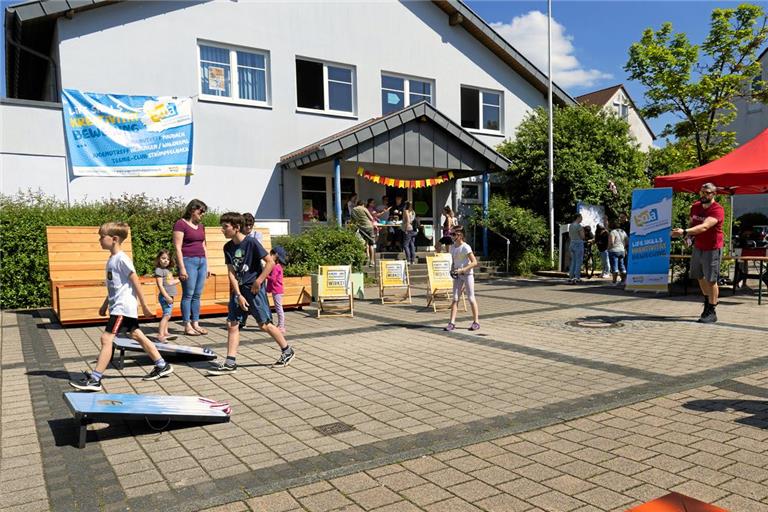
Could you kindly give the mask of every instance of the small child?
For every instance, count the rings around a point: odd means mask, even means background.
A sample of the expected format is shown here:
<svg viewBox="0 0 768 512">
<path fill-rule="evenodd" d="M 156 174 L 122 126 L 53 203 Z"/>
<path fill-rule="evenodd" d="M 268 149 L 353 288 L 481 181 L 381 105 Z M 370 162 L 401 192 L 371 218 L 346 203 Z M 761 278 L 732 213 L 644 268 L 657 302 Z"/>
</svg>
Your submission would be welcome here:
<svg viewBox="0 0 768 512">
<path fill-rule="evenodd" d="M 154 344 L 139 330 L 137 297 L 145 316 L 154 316 L 145 301 L 132 261 L 122 250 L 121 245 L 128 235 L 129 229 L 127 224 L 120 222 L 110 222 L 102 225 L 99 229 L 99 240 L 101 248 L 111 253 L 106 265 L 106 282 L 108 294 L 99 311 L 99 316 L 106 316 L 108 307 L 110 315 L 105 331 L 101 336 L 101 347 L 95 369 L 92 373 L 84 372 L 84 377 L 76 381 L 70 381 L 70 385 L 78 390 L 89 391 L 102 391 L 102 377 L 111 359 L 113 351 L 113 341 L 117 334 L 126 332 L 139 343 L 155 364 L 153 370 L 142 378 L 146 381 L 153 381 L 173 373 L 173 367 L 164 361 Z"/>
<path fill-rule="evenodd" d="M 276 246 L 269 252 L 274 262 L 274 266 L 268 278 L 266 291 L 272 295 L 276 313 L 279 321 L 277 325 L 282 334 L 286 332 L 285 325 L 285 317 L 282 302 L 284 290 L 283 283 L 283 266 L 286 262 L 286 257 L 284 249 L 280 246 Z"/>
<path fill-rule="evenodd" d="M 227 264 L 230 286 L 233 291 L 228 308 L 228 319 L 227 355 L 224 361 L 207 371 L 208 375 L 223 375 L 235 373 L 237 369 L 236 360 L 240 339 L 238 324 L 240 311 L 248 311 L 256 320 L 260 328 L 272 337 L 281 349 L 281 357 L 271 366 L 276 367 L 286 367 L 295 356 L 295 352 L 288 344 L 279 328 L 272 324 L 272 317 L 267 298 L 265 283 L 274 265 L 272 258 L 256 239 L 247 237 L 242 232 L 244 221 L 242 214 L 234 212 L 227 212 L 220 217 L 220 223 L 223 234 L 229 240 L 224 247 L 225 260 Z"/>
<path fill-rule="evenodd" d="M 474 282 L 473 269 L 478 263 L 472 249 L 464 240 L 464 231 L 462 226 L 455 226 L 451 233 L 452 243 L 450 251 L 452 258 L 452 266 L 451 275 L 454 279 L 452 303 L 449 323 L 443 330 L 452 332 L 455 328 L 455 322 L 458 305 L 463 290 L 470 303 L 473 316 L 473 322 L 469 328 L 470 332 L 479 330 L 479 312 L 477 302 L 474 295 Z"/>
<path fill-rule="evenodd" d="M 169 333 L 168 327 L 172 312 L 174 300 L 177 290 L 177 285 L 179 282 L 174 276 L 172 271 L 173 263 L 170 254 L 168 250 L 162 249 L 158 253 L 155 259 L 155 266 L 154 275 L 156 279 L 156 284 L 158 288 L 158 300 L 161 306 L 163 315 L 160 321 L 158 332 L 157 341 L 164 342 L 174 340 L 178 337 Z"/>
</svg>

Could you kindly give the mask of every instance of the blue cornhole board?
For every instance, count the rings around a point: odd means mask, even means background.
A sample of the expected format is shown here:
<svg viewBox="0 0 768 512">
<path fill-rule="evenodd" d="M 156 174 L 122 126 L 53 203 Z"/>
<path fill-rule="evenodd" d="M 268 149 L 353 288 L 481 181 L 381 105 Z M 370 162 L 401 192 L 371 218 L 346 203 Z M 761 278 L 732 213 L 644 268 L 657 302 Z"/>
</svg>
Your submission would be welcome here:
<svg viewBox="0 0 768 512">
<path fill-rule="evenodd" d="M 65 402 L 79 424 L 79 434 L 78 447 L 83 448 L 86 442 L 87 424 L 93 421 L 109 421 L 114 419 L 175 421 L 217 423 L 230 422 L 231 407 L 225 402 L 218 402 L 197 396 L 159 396 L 132 394 L 114 394 L 66 392 L 62 395 Z"/>
<path fill-rule="evenodd" d="M 202 347 L 187 346 L 165 343 L 153 343 L 163 357 L 170 356 L 187 356 L 196 357 L 208 360 L 212 360 L 216 358 L 216 354 L 211 349 Z M 143 352 L 143 349 L 139 343 L 132 339 L 120 337 L 116 337 L 113 342 L 113 354 L 112 358 L 114 366 L 121 371 L 124 367 L 125 350 Z M 116 364 L 114 361 L 114 353 L 116 349 L 119 350 L 119 358 Z"/>
</svg>

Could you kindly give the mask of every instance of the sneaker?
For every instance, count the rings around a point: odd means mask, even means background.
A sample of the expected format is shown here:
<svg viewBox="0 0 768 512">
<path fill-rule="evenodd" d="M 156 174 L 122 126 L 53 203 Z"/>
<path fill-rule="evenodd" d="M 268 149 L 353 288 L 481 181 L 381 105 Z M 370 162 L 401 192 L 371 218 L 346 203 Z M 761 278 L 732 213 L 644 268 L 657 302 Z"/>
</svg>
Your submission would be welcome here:
<svg viewBox="0 0 768 512">
<path fill-rule="evenodd" d="M 717 321 L 717 316 L 715 310 L 715 308 L 710 307 L 706 315 L 705 315 L 698 319 L 698 322 L 707 324 L 712 323 L 716 323 Z"/>
<path fill-rule="evenodd" d="M 274 367 L 284 367 L 289 365 L 292 360 L 295 356 L 295 351 L 292 349 L 288 349 L 290 350 L 282 351 L 280 358 L 271 366 Z"/>
<path fill-rule="evenodd" d="M 442 330 L 447 331 L 452 331 L 455 329 L 455 325 L 454 323 L 450 323 Z"/>
<path fill-rule="evenodd" d="M 151 381 L 158 380 L 159 378 L 167 376 L 173 373 L 173 369 L 171 364 L 166 363 L 166 365 L 161 368 L 155 365 L 151 372 L 142 378 L 142 380 L 147 381 Z"/>
<path fill-rule="evenodd" d="M 473 322 L 469 328 L 469 331 L 475 331 L 480 329 L 480 327 L 479 323 L 475 322 Z"/>
<path fill-rule="evenodd" d="M 236 373 L 237 369 L 237 364 L 229 365 L 225 363 L 221 363 L 221 364 L 212 368 L 207 370 L 207 374 L 216 376 L 217 375 L 223 375 Z"/>
<path fill-rule="evenodd" d="M 75 381 L 70 381 L 69 384 L 74 388 L 83 391 L 91 391 L 95 392 L 102 391 L 102 385 L 100 380 L 95 380 L 89 372 L 83 372 L 84 376 Z"/>
</svg>

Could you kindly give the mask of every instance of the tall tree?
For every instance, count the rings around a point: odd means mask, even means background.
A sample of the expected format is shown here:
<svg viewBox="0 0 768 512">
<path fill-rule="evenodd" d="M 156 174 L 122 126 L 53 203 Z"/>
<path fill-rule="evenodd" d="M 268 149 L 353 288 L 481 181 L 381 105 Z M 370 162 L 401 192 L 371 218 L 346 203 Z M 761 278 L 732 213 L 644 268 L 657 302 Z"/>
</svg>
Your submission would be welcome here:
<svg viewBox="0 0 768 512">
<path fill-rule="evenodd" d="M 650 28 L 644 31 L 641 40 L 630 47 L 628 63 L 624 66 L 631 80 L 637 80 L 645 86 L 648 104 L 641 110 L 644 116 L 654 118 L 666 113 L 675 113 L 682 120 L 673 126 L 668 125 L 661 136 L 673 135 L 679 139 L 690 139 L 695 146 L 697 163 L 702 165 L 730 151 L 735 143 L 735 134 L 724 129 L 737 116 L 733 98 L 750 94 L 752 101 L 768 102 L 768 88 L 758 78 L 762 67 L 755 56 L 768 37 L 768 20 L 763 9 L 759 5 L 742 4 L 735 8 L 715 8 L 711 15 L 709 34 L 700 46 L 691 44 L 685 32 L 674 33 L 671 22 L 664 23 L 657 32 Z"/>
<path fill-rule="evenodd" d="M 645 174 L 646 156 L 630 133 L 628 122 L 613 114 L 594 106 L 574 106 L 554 109 L 554 164 L 555 215 L 558 222 L 567 222 L 575 212 L 577 201 L 606 206 L 610 214 L 616 214 L 629 209 L 633 188 L 648 186 L 648 180 Z M 517 129 L 515 139 L 500 144 L 496 149 L 513 162 L 504 175 L 511 205 L 528 208 L 543 216 L 547 216 L 548 192 L 547 179 L 548 123 L 546 109 L 540 108 L 530 112 Z"/>
</svg>

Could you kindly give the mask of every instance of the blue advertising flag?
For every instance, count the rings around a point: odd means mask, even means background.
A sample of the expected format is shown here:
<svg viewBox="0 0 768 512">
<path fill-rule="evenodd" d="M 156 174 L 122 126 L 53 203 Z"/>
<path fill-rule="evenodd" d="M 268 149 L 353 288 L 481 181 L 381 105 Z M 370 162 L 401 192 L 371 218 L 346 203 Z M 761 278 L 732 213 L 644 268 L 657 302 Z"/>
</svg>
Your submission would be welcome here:
<svg viewBox="0 0 768 512">
<path fill-rule="evenodd" d="M 634 189 L 632 196 L 628 256 L 628 272 L 626 289 L 666 291 L 668 287 L 672 215 L 672 188 L 657 188 L 655 189 Z"/>
<path fill-rule="evenodd" d="M 72 169 L 74 176 L 186 176 L 192 172 L 192 98 L 117 95 L 85 92 L 65 88 L 62 93 L 64 124 Z"/>
</svg>

